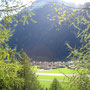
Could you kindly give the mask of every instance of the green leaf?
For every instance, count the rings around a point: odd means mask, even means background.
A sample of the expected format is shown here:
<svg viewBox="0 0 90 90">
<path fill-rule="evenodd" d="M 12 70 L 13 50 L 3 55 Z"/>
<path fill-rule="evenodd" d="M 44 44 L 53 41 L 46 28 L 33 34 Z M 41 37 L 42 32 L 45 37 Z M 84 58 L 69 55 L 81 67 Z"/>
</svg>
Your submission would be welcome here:
<svg viewBox="0 0 90 90">
<path fill-rule="evenodd" d="M 3 27 L 2 23 L 1 25 L 0 23 L 0 27 Z"/>
<path fill-rule="evenodd" d="M 30 19 L 32 16 L 30 13 L 29 15 Z"/>
<path fill-rule="evenodd" d="M 14 27 L 18 26 L 16 25 L 18 24 L 14 24 Z"/>
<path fill-rule="evenodd" d="M 35 15 L 35 13 L 34 13 L 31 11 L 30 10 L 31 15 Z"/>
<path fill-rule="evenodd" d="M 36 23 L 38 22 L 33 19 L 30 20 L 34 23 Z"/>
<path fill-rule="evenodd" d="M 59 20 L 58 24 L 61 25 L 61 21 Z"/>
<path fill-rule="evenodd" d="M 73 10 L 73 12 L 76 12 L 78 10 Z"/>
<path fill-rule="evenodd" d="M 26 21 L 26 24 L 28 24 L 28 21 Z"/>
<path fill-rule="evenodd" d="M 57 13 L 58 9 L 55 7 L 56 8 L 54 8 Z"/>
</svg>

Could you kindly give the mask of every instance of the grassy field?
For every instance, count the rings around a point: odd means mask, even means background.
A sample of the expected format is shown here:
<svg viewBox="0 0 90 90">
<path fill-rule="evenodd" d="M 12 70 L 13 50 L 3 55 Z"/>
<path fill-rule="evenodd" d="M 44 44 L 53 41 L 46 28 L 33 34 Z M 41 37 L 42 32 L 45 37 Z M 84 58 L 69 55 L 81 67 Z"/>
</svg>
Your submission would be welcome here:
<svg viewBox="0 0 90 90">
<path fill-rule="evenodd" d="M 37 66 L 34 66 L 34 70 L 38 73 L 56 73 L 69 74 L 78 74 L 78 71 L 81 72 L 82 72 L 83 69 L 77 70 L 79 71 L 75 70 L 66 68 L 68 67 L 64 68 L 59 68 L 50 70 L 46 70 L 37 68 Z M 86 71 L 87 73 L 87 70 L 83 70 Z"/>
<path fill-rule="evenodd" d="M 43 75 L 39 75 L 38 78 L 39 79 L 40 83 L 42 86 L 42 87 L 47 88 L 45 87 L 49 88 L 51 84 L 54 78 L 57 78 L 57 80 L 66 81 L 70 81 L 68 80 L 72 77 L 59 76 L 49 76 Z M 60 83 L 63 88 L 63 90 L 70 90 L 69 89 L 69 82 L 60 82 Z M 52 81 L 44 81 L 46 80 L 52 80 Z M 44 80 L 40 80 L 41 79 L 46 79 Z M 67 85 L 68 85 L 68 86 L 67 87 Z M 66 88 L 67 88 L 68 89 L 66 89 Z"/>
<path fill-rule="evenodd" d="M 76 74 L 77 72 L 75 70 L 72 70 L 67 68 L 58 68 L 58 69 L 52 69 L 52 70 L 43 70 L 43 69 L 38 69 L 37 66 L 34 67 L 35 70 L 37 73 L 63 73 L 63 74 Z M 38 75 L 38 79 L 53 80 L 54 78 L 57 78 L 57 80 L 62 80 L 62 81 L 64 80 L 64 81 L 69 81 L 70 77 L 65 77 L 65 76 L 47 76 L 47 75 Z M 52 82 L 52 81 L 44 81 L 44 80 L 40 80 L 40 84 L 42 85 L 42 87 L 46 88 L 46 87 L 49 88 Z M 69 82 L 67 82 L 65 83 L 65 82 L 60 82 L 61 86 L 64 88 L 69 88 L 69 86 L 67 86 L 69 84 Z M 65 87 L 66 85 L 67 87 Z M 67 90 L 69 90 L 69 89 L 67 89 Z M 68 84 L 67 83 L 68 83 Z M 66 90 L 66 89 L 65 90 Z"/>
<path fill-rule="evenodd" d="M 71 70 L 67 68 L 57 68 L 59 69 L 47 70 L 37 70 L 37 72 L 42 73 L 62 73 L 67 74 L 76 73 L 78 73 L 73 70 Z"/>
<path fill-rule="evenodd" d="M 43 86 L 41 87 L 47 88 L 45 87 L 49 88 L 51 84 L 53 79 L 56 78 L 57 78 L 57 80 L 65 81 L 69 81 L 72 77 L 60 76 L 56 76 L 42 75 L 38 75 L 38 80 L 39 78 L 40 84 Z M 38 69 L 37 66 L 34 66 L 34 70 L 38 73 L 53 73 L 57 74 L 55 73 L 69 74 L 77 74 L 79 73 L 75 70 L 70 69 L 66 68 L 60 68 L 49 70 Z M 70 90 L 70 86 L 69 88 L 70 84 L 69 86 L 70 82 L 60 82 L 60 83 L 63 88 L 63 90 Z M 50 80 L 51 81 L 46 81 L 46 80 Z M 81 71 L 83 70 L 78 70 Z M 42 80 L 41 81 L 41 79 L 42 79 Z"/>
<path fill-rule="evenodd" d="M 60 68 L 49 70 L 47 70 L 39 69 L 35 67 L 36 71 L 39 73 L 57 73 L 70 74 L 75 74 L 79 73 L 75 70 L 70 69 L 66 68 Z"/>
<path fill-rule="evenodd" d="M 40 81 L 40 83 L 45 90 L 47 89 L 45 88 L 50 88 L 50 86 L 52 82 L 53 81 Z M 68 83 L 64 82 L 65 83 L 60 82 L 60 84 L 63 89 L 64 90 L 70 90 L 70 86 L 69 88 L 70 84 L 69 86 L 70 83 L 66 82 Z"/>
</svg>

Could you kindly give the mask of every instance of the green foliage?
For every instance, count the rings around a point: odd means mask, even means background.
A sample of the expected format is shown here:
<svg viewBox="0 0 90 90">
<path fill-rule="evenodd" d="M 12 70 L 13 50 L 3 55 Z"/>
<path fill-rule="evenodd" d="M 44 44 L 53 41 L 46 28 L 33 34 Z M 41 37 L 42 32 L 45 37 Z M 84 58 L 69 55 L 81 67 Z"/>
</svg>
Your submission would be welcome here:
<svg viewBox="0 0 90 90">
<path fill-rule="evenodd" d="M 28 24 L 28 22 L 29 18 L 32 22 L 36 23 L 36 21 L 32 19 L 32 16 L 36 14 L 35 13 L 31 11 L 27 12 L 27 8 L 25 7 L 29 6 L 27 5 L 31 3 L 33 4 L 33 0 L 32 2 L 28 2 L 27 4 L 23 4 L 23 1 L 21 0 L 9 0 L 11 1 L 7 0 L 3 0 L 0 6 L 1 10 L 0 8 L 0 15 L 1 21 L 3 19 L 5 24 L 6 21 L 6 24 L 14 23 L 13 26 L 14 27 L 16 27 L 19 22 L 22 22 L 24 24 L 22 25 Z M 23 18 L 18 18 L 17 14 L 18 12 L 18 15 L 22 17 Z"/>
<path fill-rule="evenodd" d="M 55 77 L 51 85 L 49 90 L 62 90 L 62 88 L 59 82 Z"/>
<path fill-rule="evenodd" d="M 71 52 L 69 56 L 67 57 L 71 57 L 71 61 L 72 59 L 75 63 L 76 68 L 77 72 L 78 70 L 79 76 L 74 76 L 70 79 L 71 83 L 71 90 L 89 90 L 90 88 L 90 78 L 89 80 L 88 74 L 90 74 L 90 23 L 89 18 L 90 20 L 90 15 L 88 14 L 88 10 L 83 10 L 82 13 L 83 11 L 86 12 L 86 15 L 83 15 L 83 13 L 80 17 L 79 14 L 76 18 L 76 22 L 75 23 L 74 21 L 72 25 L 78 30 L 77 34 L 77 38 L 80 38 L 81 46 L 81 47 L 76 48 L 72 48 L 67 42 L 66 44 L 67 46 Z M 82 67 L 82 72 L 81 72 L 77 69 L 81 69 Z M 79 26 L 82 26 L 80 25 L 85 26 L 83 29 L 81 29 L 83 28 Z"/>
<path fill-rule="evenodd" d="M 0 90 L 15 90 L 21 88 L 23 84 L 23 80 L 24 82 L 23 78 L 20 78 L 17 73 L 19 71 L 22 69 L 22 66 L 17 63 L 6 63 L 5 61 L 1 60 L 0 61 Z"/>
<path fill-rule="evenodd" d="M 2 44 L 8 41 L 10 37 L 11 37 L 14 30 L 11 31 L 11 28 L 6 28 L 5 25 L 0 24 L 0 44 Z"/>
<path fill-rule="evenodd" d="M 67 22 L 67 21 L 77 29 L 77 38 L 81 39 L 80 40 L 81 46 L 82 47 L 72 48 L 69 43 L 66 43 L 66 44 L 70 51 L 71 51 L 69 56 L 68 57 L 72 59 L 70 60 L 73 60 L 75 64 L 76 70 L 77 70 L 79 74 L 78 78 L 77 76 L 73 76 L 73 78 L 70 78 L 71 83 L 72 83 L 74 84 L 70 84 L 74 87 L 69 89 L 72 90 L 89 90 L 90 86 L 89 84 L 90 80 L 88 76 L 86 75 L 89 74 L 90 74 L 90 21 L 89 6 L 88 6 L 85 8 L 77 8 L 73 6 L 69 5 L 71 6 L 66 5 L 62 3 L 59 3 L 59 7 L 58 5 L 57 7 L 55 3 L 57 3 L 56 1 L 53 5 L 54 15 L 52 16 L 49 15 L 48 17 L 51 18 L 50 20 L 52 20 L 52 17 L 54 17 L 53 19 L 58 21 L 58 23 L 59 29 L 60 27 L 63 23 L 64 21 L 64 23 Z M 79 69 L 82 69 L 83 72 L 80 72 Z M 82 26 L 85 28 L 80 27 Z"/>
<path fill-rule="evenodd" d="M 82 45 L 80 45 L 82 46 L 76 49 L 75 47 L 74 49 L 72 48 L 71 47 L 69 44 L 66 44 L 71 52 L 69 56 L 72 56 L 72 58 L 70 59 L 75 60 L 76 64 L 78 67 L 79 69 L 79 67 L 88 68 L 90 63 L 89 61 L 90 59 L 90 32 L 89 34 L 90 27 L 90 23 L 89 25 L 90 20 L 89 22 L 88 19 L 84 18 L 87 16 L 83 16 L 83 17 L 82 21 L 80 18 L 80 20 L 78 19 L 80 24 L 83 25 L 85 24 L 86 25 L 84 29 L 82 30 L 83 29 L 79 29 L 77 34 L 77 38 L 78 38 L 82 39 L 80 41 Z M 77 26 L 77 24 L 74 24 L 75 28 L 79 28 L 81 27 Z M 79 62 L 78 64 L 76 63 Z"/>
<path fill-rule="evenodd" d="M 48 13 L 49 20 L 54 20 L 58 21 L 58 25 L 56 26 L 59 26 L 59 29 L 63 22 L 64 23 L 68 21 L 69 24 L 74 26 L 77 30 L 77 38 L 78 38 L 82 39 L 80 41 L 82 45 L 81 46 L 81 47 L 76 48 L 72 48 L 67 42 L 66 44 L 67 46 L 71 52 L 69 56 L 67 57 L 73 57 L 70 59 L 75 61 L 75 65 L 77 65 L 77 68 L 83 67 L 86 68 L 90 68 L 89 66 L 90 62 L 89 59 L 90 61 L 90 17 L 89 10 L 89 6 L 86 7 L 88 8 L 79 8 L 69 5 L 71 6 L 66 5 L 63 3 L 57 2 L 60 4 L 58 5 L 57 7 L 55 3 L 58 3 L 56 2 L 54 2 L 52 6 L 54 11 L 53 10 L 53 14 L 52 16 L 49 14 Z M 83 30 L 81 26 L 85 27 L 83 28 Z M 76 63 L 79 62 L 78 64 Z"/>
<path fill-rule="evenodd" d="M 32 19 L 32 15 L 35 15 L 32 11 L 28 12 L 25 11 L 28 9 L 26 9 L 24 4 L 23 6 L 21 0 L 13 0 L 13 2 L 16 2 L 15 6 L 10 7 L 9 4 L 8 0 L 2 0 L 4 4 L 2 5 L 0 5 L 0 7 L 2 10 L 0 9 L 0 17 L 3 21 L 5 23 L 1 24 L 0 25 L 0 90 L 23 90 L 21 89 L 28 90 L 40 90 L 42 89 L 37 80 L 37 78 L 35 75 L 35 73 L 31 67 L 31 65 L 29 59 L 25 53 L 22 53 L 22 56 L 20 61 L 21 65 L 18 62 L 15 55 L 17 54 L 16 51 L 16 47 L 15 49 L 11 49 L 8 45 L 7 43 L 12 35 L 14 30 L 8 25 L 11 24 L 13 21 L 14 23 L 14 25 L 12 26 L 16 27 L 19 22 L 23 22 L 23 25 L 28 24 L 28 19 L 29 17 L 31 21 L 35 23 L 37 23 L 36 21 Z M 80 76 L 77 78 L 72 80 L 76 83 L 73 84 L 77 86 L 78 87 L 74 87 L 73 90 L 89 90 L 90 86 L 89 85 L 89 78 L 85 75 L 90 74 L 90 65 L 89 67 L 90 59 L 90 32 L 89 34 L 90 26 L 90 22 L 89 20 L 85 18 L 83 14 L 79 16 L 79 14 L 76 9 L 73 9 L 73 12 L 71 12 L 67 9 L 67 5 L 65 8 L 64 6 L 66 5 L 62 5 L 62 8 L 58 7 L 55 6 L 55 3 L 53 3 L 54 7 L 54 12 L 57 14 L 51 17 L 48 14 L 49 19 L 54 21 L 57 20 L 58 20 L 58 25 L 62 25 L 63 22 L 65 22 L 69 20 L 69 18 L 73 18 L 75 15 L 75 20 L 73 21 L 69 21 L 74 27 L 78 29 L 77 37 L 81 38 L 81 40 L 82 46 L 79 48 L 74 48 L 74 49 L 67 43 L 68 48 L 72 51 L 71 52 L 69 56 L 73 56 L 72 59 L 73 60 L 77 63 L 74 64 L 77 65 L 77 71 L 79 67 L 80 68 L 83 68 L 84 71 L 84 68 L 88 69 L 88 71 L 84 73 L 80 73 Z M 62 89 L 59 83 L 55 78 L 53 82 L 51 85 L 50 90 L 58 90 Z M 80 11 L 83 13 L 85 12 L 87 16 L 87 18 L 90 18 L 89 12 L 88 11 L 80 10 L 79 13 Z M 79 23 L 80 24 L 86 25 L 85 29 L 83 30 L 79 27 Z M 18 13 L 19 11 L 19 14 L 22 18 L 17 19 L 17 17 L 16 13 Z M 77 24 L 73 22 L 76 21 L 77 23 Z M 79 61 L 78 65 L 77 62 L 77 61 Z M 4 7 L 4 8 L 1 7 L 5 6 Z M 24 14 L 21 13 L 23 12 Z M 23 9 L 25 10 L 22 10 Z"/>
<path fill-rule="evenodd" d="M 6 42 L 8 42 L 10 37 L 12 36 L 13 31 L 11 31 L 11 28 L 7 28 L 7 24 L 6 20 L 5 18 L 4 20 L 6 23 L 3 24 L 5 25 L 1 24 L 0 25 L 0 90 L 14 90 L 18 89 L 19 90 L 19 88 L 21 88 L 23 84 L 23 80 L 24 82 L 23 78 L 19 77 L 20 76 L 16 73 L 21 70 L 22 66 L 21 65 L 17 63 L 17 59 L 15 58 L 16 52 L 16 47 L 15 49 L 11 49 Z"/>
<path fill-rule="evenodd" d="M 70 84 L 71 82 L 70 86 L 70 90 L 89 90 L 90 88 L 90 79 L 86 71 L 84 70 L 81 72 L 79 72 L 79 76 L 73 76 L 70 80 Z"/>
<path fill-rule="evenodd" d="M 13 49 L 11 49 L 7 43 L 12 36 L 14 31 L 12 28 L 17 26 L 19 22 L 23 22 L 23 24 L 27 23 L 28 25 L 28 20 L 26 19 L 30 18 L 33 22 L 37 23 L 31 18 L 33 14 L 34 15 L 35 15 L 32 11 L 28 12 L 25 13 L 26 9 L 25 6 L 27 5 L 22 5 L 22 1 L 20 0 L 2 0 L 2 3 L 0 3 L 0 21 L 1 19 L 3 23 L 4 24 L 0 23 L 0 90 L 22 90 L 22 88 L 25 84 L 27 88 L 28 86 L 26 85 L 30 84 L 32 84 L 33 86 L 34 88 L 34 84 L 35 83 L 39 81 L 36 81 L 36 77 L 33 77 L 35 76 L 34 73 L 31 71 L 28 70 L 30 69 L 29 64 L 28 65 L 26 60 L 25 62 L 26 66 L 27 64 L 26 71 L 29 71 L 28 73 L 25 72 L 25 73 L 27 77 L 25 78 L 20 76 L 19 72 L 23 71 L 23 69 L 22 65 L 18 62 L 16 55 L 17 55 L 21 56 L 19 55 L 21 54 L 16 52 L 16 47 Z M 28 80 L 31 80 L 31 76 L 29 78 L 29 74 L 34 76 L 32 77 L 36 82 L 32 81 L 35 82 L 33 84 Z M 15 5 L 9 6 L 9 1 L 11 1 L 11 3 L 15 3 Z M 18 13 L 21 17 L 23 17 L 18 19 L 16 14 Z M 39 84 L 37 83 L 35 87 L 35 88 L 39 86 Z M 28 87 L 28 90 L 33 90 L 35 89 L 29 89 Z M 12 24 L 12 26 L 11 28 L 10 24 Z M 37 89 L 35 90 L 40 90 L 41 89 Z M 24 14 L 24 15 L 22 14 L 23 12 Z M 32 85 L 28 85 L 30 86 Z M 23 9 L 25 10 L 22 10 Z"/>
<path fill-rule="evenodd" d="M 75 14 L 76 13 L 76 10 L 74 10 L 71 12 L 71 11 L 69 11 L 69 9 L 67 8 L 67 6 L 65 6 L 64 4 L 61 4 L 61 3 L 58 6 L 55 3 L 57 3 L 57 2 L 54 2 L 53 5 L 51 6 L 53 8 L 53 12 L 52 13 L 53 15 L 48 14 L 48 18 L 49 20 L 57 21 L 58 23 L 57 25 L 59 26 L 59 29 L 61 25 L 67 21 L 69 22 L 69 19 L 72 18 Z M 59 2 L 58 3 L 59 3 Z"/>
<path fill-rule="evenodd" d="M 21 65 L 23 65 L 23 69 L 21 70 L 20 75 L 23 79 L 24 77 L 24 85 L 22 89 L 23 90 L 41 90 L 41 87 L 38 81 L 34 71 L 33 72 L 32 66 L 30 62 L 30 60 L 28 56 L 27 57 L 26 53 L 23 52 L 20 60 Z"/>
</svg>

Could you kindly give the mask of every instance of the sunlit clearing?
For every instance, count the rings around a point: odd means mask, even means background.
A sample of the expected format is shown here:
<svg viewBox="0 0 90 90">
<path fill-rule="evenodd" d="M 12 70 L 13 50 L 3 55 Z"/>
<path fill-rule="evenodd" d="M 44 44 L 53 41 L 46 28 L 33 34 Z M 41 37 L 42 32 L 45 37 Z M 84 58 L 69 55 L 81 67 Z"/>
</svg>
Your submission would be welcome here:
<svg viewBox="0 0 90 90">
<path fill-rule="evenodd" d="M 83 4 L 87 2 L 90 2 L 90 0 L 63 0 L 63 1 L 76 4 L 76 5 Z"/>
</svg>

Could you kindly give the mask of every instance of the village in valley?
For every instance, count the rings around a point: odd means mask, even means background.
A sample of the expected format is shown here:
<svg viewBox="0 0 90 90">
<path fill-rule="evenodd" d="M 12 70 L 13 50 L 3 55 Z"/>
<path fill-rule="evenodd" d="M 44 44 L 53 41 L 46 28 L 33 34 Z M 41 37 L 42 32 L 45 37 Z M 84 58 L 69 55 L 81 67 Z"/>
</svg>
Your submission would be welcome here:
<svg viewBox="0 0 90 90">
<path fill-rule="evenodd" d="M 39 69 L 49 70 L 59 68 L 66 68 L 66 67 L 70 69 L 75 69 L 76 68 L 74 64 L 74 61 L 66 61 L 68 62 L 60 61 L 55 61 L 57 62 L 50 61 L 52 62 L 45 61 L 41 62 L 43 61 L 32 61 L 32 65 L 37 65 Z"/>
</svg>

